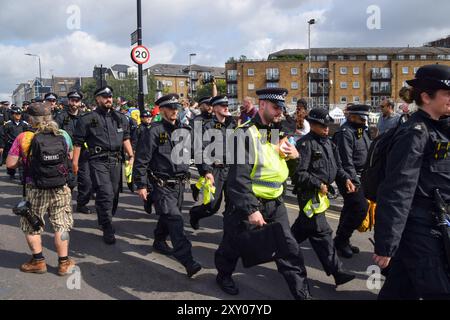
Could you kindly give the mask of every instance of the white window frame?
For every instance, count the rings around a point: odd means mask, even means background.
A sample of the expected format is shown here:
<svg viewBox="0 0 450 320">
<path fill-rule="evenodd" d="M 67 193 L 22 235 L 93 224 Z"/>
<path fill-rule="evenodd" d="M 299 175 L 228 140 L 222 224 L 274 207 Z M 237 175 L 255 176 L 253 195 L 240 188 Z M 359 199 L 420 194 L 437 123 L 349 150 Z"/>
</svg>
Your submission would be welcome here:
<svg viewBox="0 0 450 320">
<path fill-rule="evenodd" d="M 254 76 L 255 74 L 255 72 L 253 68 L 249 68 L 247 71 L 247 75 L 250 76 Z"/>
<path fill-rule="evenodd" d="M 291 89 L 293 90 L 297 90 L 299 89 L 299 85 L 298 82 L 294 82 L 296 81 L 292 82 L 291 83 Z"/>
<path fill-rule="evenodd" d="M 360 89 L 360 82 L 358 81 L 353 81 L 353 89 Z"/>
<path fill-rule="evenodd" d="M 298 68 L 291 68 L 291 75 L 298 75 Z"/>
<path fill-rule="evenodd" d="M 353 67 L 353 74 L 355 75 L 359 75 L 360 73 L 360 68 L 358 67 Z"/>
<path fill-rule="evenodd" d="M 255 90 L 255 84 L 253 83 L 248 83 L 247 89 L 250 91 Z"/>
<path fill-rule="evenodd" d="M 340 67 L 340 74 L 343 75 L 347 75 L 348 73 L 348 68 L 346 67 Z"/>
<path fill-rule="evenodd" d="M 360 103 L 360 97 L 358 96 L 353 96 L 353 103 Z"/>
<path fill-rule="evenodd" d="M 409 74 L 409 67 L 402 67 L 402 74 Z"/>
<path fill-rule="evenodd" d="M 344 81 L 340 82 L 340 89 L 348 89 L 348 83 Z"/>
<path fill-rule="evenodd" d="M 343 104 L 348 102 L 348 100 L 346 96 L 341 96 L 340 99 L 340 103 Z"/>
</svg>

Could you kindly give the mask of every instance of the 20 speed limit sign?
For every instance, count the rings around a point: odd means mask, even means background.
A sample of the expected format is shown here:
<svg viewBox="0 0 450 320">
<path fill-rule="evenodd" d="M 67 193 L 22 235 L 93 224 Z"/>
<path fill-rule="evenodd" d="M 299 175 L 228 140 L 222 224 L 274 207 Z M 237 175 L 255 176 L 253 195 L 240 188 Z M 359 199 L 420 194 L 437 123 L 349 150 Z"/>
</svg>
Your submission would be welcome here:
<svg viewBox="0 0 450 320">
<path fill-rule="evenodd" d="M 133 48 L 131 52 L 131 57 L 133 61 L 137 64 L 144 64 L 148 62 L 150 58 L 150 53 L 148 49 L 144 46 L 137 46 Z"/>
</svg>

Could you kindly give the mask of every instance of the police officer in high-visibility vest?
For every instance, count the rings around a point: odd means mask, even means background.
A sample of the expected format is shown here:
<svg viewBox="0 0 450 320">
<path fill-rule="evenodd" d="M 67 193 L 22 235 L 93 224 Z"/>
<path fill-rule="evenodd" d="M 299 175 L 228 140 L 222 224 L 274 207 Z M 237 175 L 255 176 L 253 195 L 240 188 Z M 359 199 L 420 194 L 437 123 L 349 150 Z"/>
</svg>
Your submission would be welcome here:
<svg viewBox="0 0 450 320">
<path fill-rule="evenodd" d="M 303 256 L 298 245 L 291 232 L 286 209 L 282 197 L 285 182 L 289 173 L 286 161 L 282 156 L 289 158 L 297 158 L 299 155 L 294 145 L 286 143 L 278 148 L 271 136 L 278 134 L 273 125 L 274 119 L 279 118 L 285 109 L 285 98 L 288 90 L 280 88 L 269 88 L 256 91 L 260 101 L 258 113 L 255 117 L 236 130 L 235 135 L 251 136 L 247 143 L 236 144 L 235 149 L 243 149 L 234 151 L 234 162 L 230 166 L 227 191 L 230 202 L 229 210 L 224 213 L 224 233 L 223 238 L 215 255 L 215 264 L 218 271 L 216 281 L 221 289 L 228 294 L 236 295 L 240 292 L 232 277 L 233 273 L 240 255 L 237 237 L 242 225 L 252 225 L 261 227 L 267 223 L 276 222 L 280 223 L 287 243 L 288 256 L 284 258 L 276 260 L 278 270 L 284 277 L 292 294 L 295 299 L 310 299 L 309 287 L 307 282 Z"/>
<path fill-rule="evenodd" d="M 292 177 L 293 183 L 295 183 L 300 212 L 298 217 L 292 227 L 292 232 L 299 244 L 308 239 L 322 264 L 327 275 L 334 277 L 336 285 L 341 285 L 354 279 L 354 275 L 346 274 L 342 269 L 342 264 L 337 256 L 332 237 L 332 231 L 326 219 L 326 211 L 329 207 L 328 192 L 331 184 L 337 179 L 345 184 L 348 192 L 354 192 L 355 188 L 348 174 L 343 170 L 338 151 L 333 142 L 328 138 L 329 130 L 328 124 L 334 123 L 327 110 L 318 108 L 310 111 L 307 119 L 311 126 L 311 132 L 297 142 L 297 148 L 300 154 L 300 161 Z"/>
</svg>

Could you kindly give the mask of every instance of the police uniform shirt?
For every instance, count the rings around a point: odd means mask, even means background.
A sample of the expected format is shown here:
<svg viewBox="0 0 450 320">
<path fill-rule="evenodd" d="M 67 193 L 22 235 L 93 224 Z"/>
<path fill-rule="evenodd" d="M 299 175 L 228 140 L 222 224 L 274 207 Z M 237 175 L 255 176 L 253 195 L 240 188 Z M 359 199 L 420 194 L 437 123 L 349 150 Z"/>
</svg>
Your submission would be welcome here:
<svg viewBox="0 0 450 320">
<path fill-rule="evenodd" d="M 364 126 L 359 126 L 347 121 L 335 135 L 335 141 L 337 145 L 344 170 L 350 175 L 352 181 L 353 181 L 360 185 L 360 180 L 358 176 L 362 171 L 366 162 L 368 152 L 371 142 L 366 129 Z"/>
<path fill-rule="evenodd" d="M 198 148 L 198 146 L 194 145 L 194 151 L 197 155 L 200 151 L 203 155 L 203 150 L 209 145 L 214 143 L 215 139 L 214 135 L 208 135 L 208 130 L 218 130 L 221 132 L 223 139 L 221 143 L 222 149 L 222 157 L 216 156 L 215 151 L 211 155 L 214 161 L 214 163 L 223 165 L 226 164 L 226 156 L 227 152 L 226 148 L 227 144 L 226 137 L 227 139 L 227 130 L 234 130 L 237 124 L 232 116 L 227 117 L 223 123 L 219 122 L 219 121 L 214 115 L 211 119 L 204 122 L 203 131 L 205 133 L 203 139 L 204 139 L 202 148 Z M 212 173 L 213 169 L 213 164 L 208 164 L 203 161 L 203 163 L 198 165 L 197 166 L 200 175 L 203 176 L 208 173 Z"/>
<path fill-rule="evenodd" d="M 431 210 L 434 206 L 434 189 L 439 188 L 444 201 L 448 204 L 450 200 L 450 160 L 449 149 L 450 131 L 444 127 L 441 123 L 430 118 L 428 114 L 420 109 L 403 125 L 395 137 L 393 146 L 387 158 L 386 171 L 386 178 L 379 187 L 379 193 L 377 197 L 377 204 L 375 236 L 375 254 L 392 257 L 398 248 L 407 221 L 411 229 L 414 225 L 424 227 L 429 230 L 421 231 L 430 234 L 434 222 Z M 409 212 L 414 208 L 425 208 L 421 210 L 414 210 L 414 215 Z"/>
<path fill-rule="evenodd" d="M 129 122 L 125 116 L 114 110 L 109 111 L 102 107 L 97 107 L 93 112 L 87 113 L 81 116 L 76 126 L 76 129 L 74 135 L 74 145 L 81 147 L 86 142 L 90 150 L 91 158 L 97 154 L 100 154 L 104 152 L 118 152 L 122 150 L 123 141 L 130 139 Z"/>
<path fill-rule="evenodd" d="M 56 121 L 60 129 L 64 130 L 69 134 L 73 141 L 74 139 L 74 135 L 76 128 L 76 126 L 80 118 L 83 114 L 81 111 L 78 111 L 78 114 L 74 115 L 70 113 L 66 110 L 63 110 L 55 119 L 55 123 Z"/>
<path fill-rule="evenodd" d="M 173 178 L 178 175 L 188 173 L 189 169 L 189 163 L 174 164 L 171 158 L 172 151 L 175 146 L 176 142 L 171 141 L 173 132 L 177 129 L 187 129 L 190 135 L 191 128 L 178 122 L 174 125 L 164 119 L 159 122 L 153 123 L 150 129 L 144 131 L 137 145 L 133 171 L 133 177 L 138 189 L 142 189 L 147 187 L 148 176 L 147 174 L 148 170 L 152 171 L 156 176 L 168 178 Z"/>
<path fill-rule="evenodd" d="M 23 132 L 28 130 L 30 127 L 28 123 L 24 121 L 20 120 L 21 121 L 17 122 L 11 120 L 7 122 L 6 122 L 4 126 L 3 133 L 3 142 L 5 146 L 6 147 L 11 146 L 18 135 Z"/>
<path fill-rule="evenodd" d="M 320 189 L 322 183 L 330 186 L 337 178 L 339 182 L 345 182 L 345 180 L 350 179 L 349 175 L 343 170 L 341 162 L 337 148 L 331 140 L 327 137 L 322 137 L 312 132 L 311 132 L 298 141 L 296 146 L 300 154 L 300 159 L 296 171 L 296 183 L 302 191 L 312 191 L 314 192 Z"/>
</svg>

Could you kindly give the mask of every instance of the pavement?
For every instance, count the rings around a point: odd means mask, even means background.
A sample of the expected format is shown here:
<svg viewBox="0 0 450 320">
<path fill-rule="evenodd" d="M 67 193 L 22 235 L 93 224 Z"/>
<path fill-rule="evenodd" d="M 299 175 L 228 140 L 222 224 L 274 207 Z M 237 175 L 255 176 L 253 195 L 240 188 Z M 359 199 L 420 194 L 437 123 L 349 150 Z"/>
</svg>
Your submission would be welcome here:
<svg viewBox="0 0 450 320">
<path fill-rule="evenodd" d="M 155 215 L 149 215 L 144 212 L 142 203 L 138 197 L 127 190 L 121 194 L 118 213 L 114 218 L 117 241 L 116 245 L 110 246 L 103 243 L 95 215 L 74 214 L 75 225 L 70 234 L 70 256 L 76 260 L 77 267 L 72 275 L 64 277 L 57 276 L 57 260 L 50 225 L 48 221 L 42 239 L 49 272 L 41 275 L 21 273 L 19 267 L 31 257 L 23 235 L 18 226 L 19 218 L 10 211 L 21 199 L 21 187 L 17 181 L 9 181 L 3 165 L 0 169 L 0 299 L 51 300 L 108 300 L 112 299 L 129 300 L 147 299 L 156 300 L 226 300 L 230 299 L 247 300 L 288 300 L 292 299 L 284 279 L 276 270 L 275 263 L 268 263 L 245 270 L 239 262 L 234 278 L 240 289 L 240 295 L 231 297 L 222 292 L 215 283 L 214 253 L 222 238 L 222 219 L 220 213 L 201 221 L 201 230 L 193 231 L 188 222 L 188 211 L 194 204 L 190 193 L 186 193 L 183 208 L 186 235 L 192 241 L 194 257 L 202 264 L 203 269 L 191 279 L 187 278 L 184 268 L 174 259 L 152 251 L 153 233 L 157 221 Z M 351 242 L 361 248 L 361 253 L 348 260 L 343 260 L 344 269 L 356 275 L 356 279 L 342 286 L 335 287 L 333 279 L 325 274 L 318 259 L 307 240 L 301 246 L 305 259 L 311 291 L 315 300 L 375 300 L 379 289 L 370 289 L 373 282 L 369 280 L 368 267 L 372 265 L 373 246 L 368 239 L 373 237 L 372 233 L 355 233 Z M 293 223 L 298 215 L 298 207 L 292 197 L 286 197 L 289 220 Z M 336 231 L 339 216 L 338 212 L 330 210 L 327 215 L 330 226 Z M 94 210 L 94 201 L 90 202 L 89 207 Z"/>
</svg>

